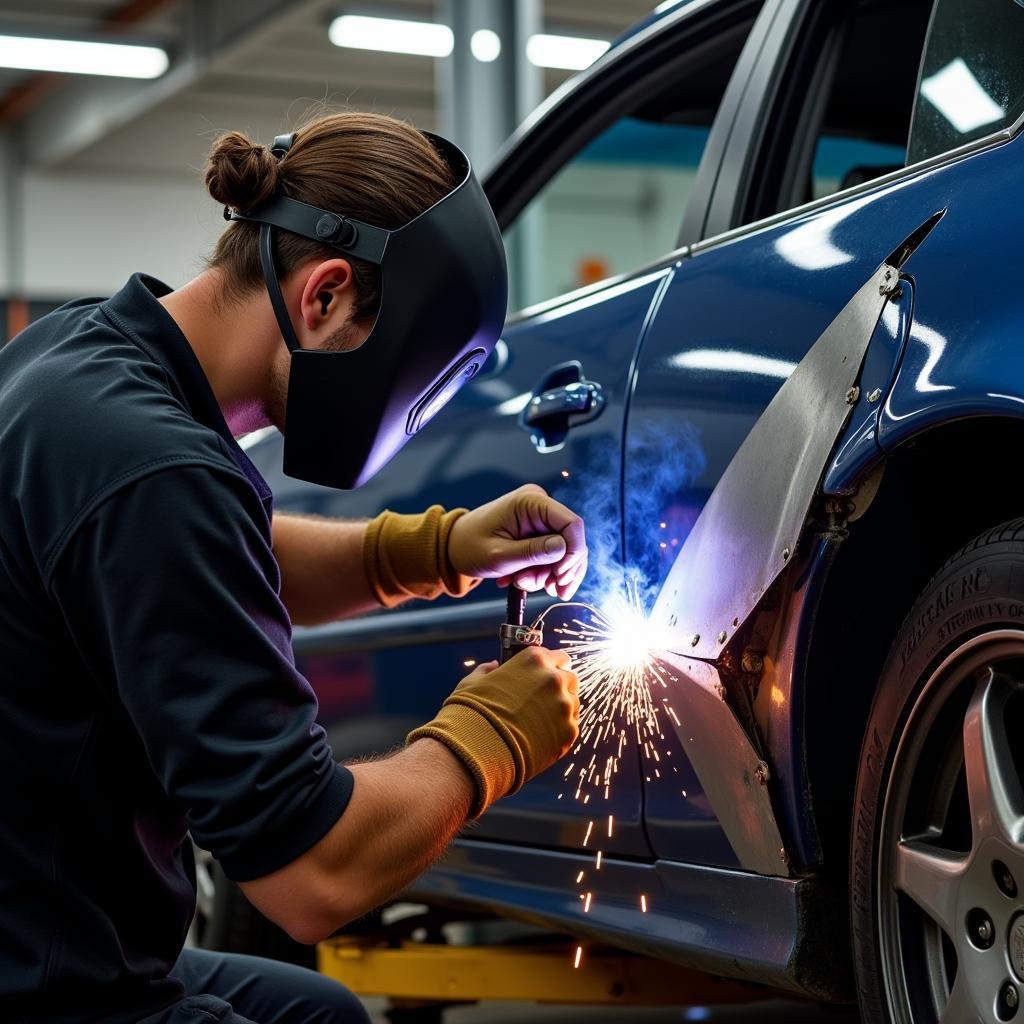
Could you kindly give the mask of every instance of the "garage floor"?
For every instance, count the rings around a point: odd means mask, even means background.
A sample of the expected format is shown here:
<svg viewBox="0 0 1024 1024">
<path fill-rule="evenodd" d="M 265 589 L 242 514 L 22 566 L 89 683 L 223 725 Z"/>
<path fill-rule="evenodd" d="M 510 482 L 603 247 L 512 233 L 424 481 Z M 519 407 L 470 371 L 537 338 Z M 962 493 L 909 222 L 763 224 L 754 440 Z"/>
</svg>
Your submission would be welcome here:
<svg viewBox="0 0 1024 1024">
<path fill-rule="evenodd" d="M 709 1021 L 715 1024 L 838 1024 L 857 1024 L 858 1016 L 854 1010 L 847 1008 L 825 1008 L 809 1004 L 775 1001 L 739 1007 L 711 1010 L 701 1007 L 652 1009 L 626 1008 L 602 1009 L 589 1007 L 577 1008 L 542 1006 L 523 1003 L 485 1003 L 449 1010 L 445 1015 L 445 1024 L 666 1024 L 684 1021 Z M 388 1024 L 383 1014 L 386 1005 L 384 999 L 367 999 L 366 1004 L 376 1024 Z"/>
</svg>

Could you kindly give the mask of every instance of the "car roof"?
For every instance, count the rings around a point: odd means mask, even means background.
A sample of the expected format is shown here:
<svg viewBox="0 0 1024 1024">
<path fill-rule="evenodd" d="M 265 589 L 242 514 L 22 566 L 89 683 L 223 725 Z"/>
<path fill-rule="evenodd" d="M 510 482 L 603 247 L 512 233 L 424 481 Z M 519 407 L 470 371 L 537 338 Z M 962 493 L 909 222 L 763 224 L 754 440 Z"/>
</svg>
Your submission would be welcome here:
<svg viewBox="0 0 1024 1024">
<path fill-rule="evenodd" d="M 693 0 L 666 0 L 658 4 L 651 13 L 631 26 L 613 41 L 611 49 L 640 32 L 663 19 L 671 13 L 693 2 Z"/>
</svg>

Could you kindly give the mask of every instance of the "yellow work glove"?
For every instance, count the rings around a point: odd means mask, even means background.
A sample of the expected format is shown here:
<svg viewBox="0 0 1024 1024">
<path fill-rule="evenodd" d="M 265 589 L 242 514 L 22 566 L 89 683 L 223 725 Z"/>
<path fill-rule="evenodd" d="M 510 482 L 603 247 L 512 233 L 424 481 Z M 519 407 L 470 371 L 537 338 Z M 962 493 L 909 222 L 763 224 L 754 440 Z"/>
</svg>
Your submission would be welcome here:
<svg viewBox="0 0 1024 1024">
<path fill-rule="evenodd" d="M 433 720 L 410 733 L 407 743 L 428 737 L 443 743 L 462 761 L 476 783 L 477 795 L 468 817 L 477 818 L 492 802 L 517 791 L 523 784 L 558 760 L 577 741 L 579 708 L 576 675 L 569 669 L 570 661 L 567 653 L 538 647 L 524 650 L 500 667 L 494 662 L 479 666 L 458 684 Z"/>
<path fill-rule="evenodd" d="M 406 515 L 385 511 L 369 522 L 364 537 L 362 553 L 366 578 L 375 597 L 385 607 L 392 607 L 410 597 L 433 598 L 443 594 L 461 597 L 479 583 L 478 579 L 460 573 L 453 568 L 448 553 L 449 538 L 456 522 L 467 512 L 464 508 L 447 512 L 438 504 L 420 515 Z"/>
</svg>

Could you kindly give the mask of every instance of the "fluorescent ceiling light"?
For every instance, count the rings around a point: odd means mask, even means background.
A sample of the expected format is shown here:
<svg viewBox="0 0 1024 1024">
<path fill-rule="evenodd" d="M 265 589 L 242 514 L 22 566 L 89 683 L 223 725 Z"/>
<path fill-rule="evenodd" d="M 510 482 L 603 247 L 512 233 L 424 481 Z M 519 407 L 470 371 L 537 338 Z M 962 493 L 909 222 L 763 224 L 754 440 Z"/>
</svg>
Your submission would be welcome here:
<svg viewBox="0 0 1024 1024">
<path fill-rule="evenodd" d="M 537 67 L 571 70 L 582 70 L 589 66 L 609 48 L 610 43 L 606 40 L 550 34 L 535 34 L 528 39 L 526 46 L 527 59 Z"/>
<path fill-rule="evenodd" d="M 329 28 L 329 39 L 335 46 L 434 57 L 446 57 L 452 52 L 454 40 L 451 28 L 442 24 L 355 15 L 342 15 L 332 21 Z"/>
<path fill-rule="evenodd" d="M 64 73 L 147 79 L 157 78 L 167 70 L 169 63 L 167 54 L 160 48 L 142 45 L 0 35 L 0 67 L 16 69 Z"/>
<path fill-rule="evenodd" d="M 674 368 L 702 370 L 731 373 L 736 372 L 769 377 L 788 378 L 796 367 L 796 363 L 789 361 L 736 350 L 697 349 L 677 354 L 669 360 Z"/>
<path fill-rule="evenodd" d="M 497 59 L 501 52 L 501 39 L 497 33 L 489 29 L 481 29 L 474 32 L 470 41 L 471 52 L 476 59 L 484 63 L 492 62 Z"/>
<path fill-rule="evenodd" d="M 921 82 L 921 92 L 953 126 L 960 134 L 966 134 L 982 126 L 998 121 L 1006 115 L 1006 109 L 997 103 L 983 88 L 962 58 L 958 57 L 940 70 Z"/>
</svg>

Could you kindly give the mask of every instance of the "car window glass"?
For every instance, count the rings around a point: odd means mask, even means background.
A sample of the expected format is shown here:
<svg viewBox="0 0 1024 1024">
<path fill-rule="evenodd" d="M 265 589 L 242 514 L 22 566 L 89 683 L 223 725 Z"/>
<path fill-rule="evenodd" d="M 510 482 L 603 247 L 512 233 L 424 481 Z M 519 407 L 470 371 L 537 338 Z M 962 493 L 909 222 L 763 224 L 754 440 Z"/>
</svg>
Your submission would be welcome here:
<svg viewBox="0 0 1024 1024">
<path fill-rule="evenodd" d="M 589 142 L 563 163 L 532 196 L 504 233 L 510 277 L 510 309 L 517 310 L 658 260 L 677 246 L 678 232 L 720 102 L 761 3 L 737 4 L 743 15 L 694 48 L 667 51 L 653 71 L 664 84 L 654 88 L 621 117 L 595 125 Z"/>
<path fill-rule="evenodd" d="M 1011 125 L 1024 113 L 1024 0 L 937 0 L 925 50 L 909 147 L 909 159 L 914 162 L 937 155 Z"/>
<path fill-rule="evenodd" d="M 673 249 L 688 190 L 692 186 L 709 132 L 708 126 L 657 123 L 630 117 L 619 120 L 568 162 L 524 209 L 505 235 L 508 248 L 520 247 L 518 260 L 511 260 L 513 308 L 527 306 L 642 265 Z"/>
<path fill-rule="evenodd" d="M 852 137 L 846 135 L 823 133 L 817 140 L 811 175 L 811 199 L 817 199 L 867 181 L 904 165 L 907 151 L 903 145 Z"/>
<path fill-rule="evenodd" d="M 916 93 L 918 69 L 934 0 L 823 0 L 808 7 L 810 14 L 800 30 L 769 122 L 776 128 L 764 141 L 741 223 L 756 220 L 879 178 L 905 165 L 907 141 Z"/>
</svg>

